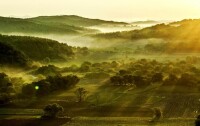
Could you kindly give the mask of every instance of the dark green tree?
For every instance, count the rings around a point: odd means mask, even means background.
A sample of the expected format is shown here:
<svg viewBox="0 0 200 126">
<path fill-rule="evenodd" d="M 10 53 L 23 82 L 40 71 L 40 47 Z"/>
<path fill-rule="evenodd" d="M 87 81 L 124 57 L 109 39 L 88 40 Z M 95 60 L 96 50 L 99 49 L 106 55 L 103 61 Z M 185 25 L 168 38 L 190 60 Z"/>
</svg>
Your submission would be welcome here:
<svg viewBox="0 0 200 126">
<path fill-rule="evenodd" d="M 87 93 L 88 93 L 85 88 L 78 88 L 75 92 L 75 94 L 78 100 L 78 102 L 83 102 L 86 97 Z"/>
<path fill-rule="evenodd" d="M 44 111 L 44 115 L 41 117 L 44 119 L 48 119 L 57 118 L 58 117 L 60 113 L 64 112 L 64 108 L 58 104 L 56 103 L 52 104 L 50 104 L 46 106 L 45 107 L 43 110 Z"/>
<path fill-rule="evenodd" d="M 153 108 L 153 117 L 151 121 L 153 122 L 158 121 L 162 118 L 162 113 L 160 108 Z"/>
<path fill-rule="evenodd" d="M 195 126 L 200 126 L 200 115 L 198 115 L 195 121 Z"/>
</svg>

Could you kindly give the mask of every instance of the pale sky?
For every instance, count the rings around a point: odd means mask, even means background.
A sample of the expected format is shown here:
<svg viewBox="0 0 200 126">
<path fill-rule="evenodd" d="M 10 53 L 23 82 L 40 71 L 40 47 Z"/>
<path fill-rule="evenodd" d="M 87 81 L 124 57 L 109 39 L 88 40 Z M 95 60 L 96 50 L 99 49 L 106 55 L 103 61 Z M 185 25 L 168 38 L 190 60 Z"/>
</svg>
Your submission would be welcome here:
<svg viewBox="0 0 200 126">
<path fill-rule="evenodd" d="M 45 15 L 77 15 L 90 18 L 96 18 L 110 20 L 124 21 L 147 20 L 179 20 L 187 18 L 200 18 L 200 0 L 0 0 L 0 16 L 9 16 L 24 17 L 29 16 L 31 17 Z"/>
</svg>

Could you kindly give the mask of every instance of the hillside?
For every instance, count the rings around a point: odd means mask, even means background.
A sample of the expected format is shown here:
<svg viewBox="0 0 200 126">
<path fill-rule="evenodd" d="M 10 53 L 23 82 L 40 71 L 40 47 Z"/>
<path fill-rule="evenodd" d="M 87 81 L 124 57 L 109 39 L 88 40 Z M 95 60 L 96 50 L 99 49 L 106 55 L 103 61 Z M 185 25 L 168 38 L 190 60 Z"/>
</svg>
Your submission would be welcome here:
<svg viewBox="0 0 200 126">
<path fill-rule="evenodd" d="M 32 18 L 26 19 L 29 21 L 39 22 L 47 24 L 57 24 L 66 25 L 86 27 L 92 26 L 105 24 L 110 25 L 124 25 L 128 23 L 120 22 L 108 21 L 97 19 L 92 19 L 81 17 L 74 15 L 63 15 L 61 16 L 43 16 Z"/>
<path fill-rule="evenodd" d="M 139 21 L 133 22 L 130 24 L 156 24 L 160 22 L 152 20 L 148 20 L 146 21 Z"/>
<path fill-rule="evenodd" d="M 92 32 L 97 31 L 95 30 L 89 29 L 81 27 L 72 26 L 67 24 L 53 23 L 49 23 L 37 21 L 30 20 L 17 18 L 14 18 L 0 17 L 0 28 L 1 26 L 0 32 L 3 33 L 23 33 L 46 34 L 62 34 L 60 35 L 67 34 L 76 34 Z"/>
<path fill-rule="evenodd" d="M 22 53 L 22 52 L 15 49 L 11 46 L 6 44 L 1 41 L 0 42 L 0 64 L 5 65 L 5 64 L 7 65 L 22 66 L 26 66 L 28 64 L 29 60 L 27 56 Z"/>
<path fill-rule="evenodd" d="M 52 60 L 65 60 L 74 55 L 74 53 L 71 47 L 66 44 L 63 44 L 53 40 L 41 38 L 31 37 L 13 36 L 0 35 L 0 42 L 4 44 L 11 45 L 12 47 L 12 48 L 9 46 L 11 49 L 15 49 L 20 51 L 28 57 L 33 60 L 42 60 L 48 57 L 49 58 Z M 7 56 L 4 56 L 4 58 L 7 58 Z M 2 46 L 1 48 L 3 48 Z M 7 55 L 6 53 L 5 55 Z"/>
<path fill-rule="evenodd" d="M 180 22 L 175 22 L 168 25 L 164 24 L 159 24 L 151 27 L 145 28 L 141 30 L 135 30 L 131 31 L 119 32 L 104 34 L 98 34 L 94 37 L 108 38 L 112 38 L 133 39 L 131 40 L 137 39 L 152 38 L 177 39 L 183 39 L 187 38 L 189 40 L 196 39 L 200 39 L 198 35 L 200 32 L 200 20 L 184 20 Z M 190 32 L 193 31 L 192 33 Z"/>
<path fill-rule="evenodd" d="M 153 38 L 165 40 L 167 42 L 162 46 L 166 49 L 162 50 L 165 52 L 200 52 L 200 36 L 199 38 L 200 30 L 200 20 L 196 19 L 197 20 L 184 20 L 179 22 L 175 22 L 167 25 L 165 24 L 159 24 L 151 27 L 145 28 L 141 30 L 127 31 L 123 32 L 119 32 L 103 34 L 98 34 L 93 36 L 94 38 L 103 39 L 121 39 L 133 41 L 136 40 L 149 39 Z"/>
<path fill-rule="evenodd" d="M 35 34 L 50 34 L 69 35 L 85 34 L 90 33 L 95 33 L 99 32 L 99 31 L 95 29 L 88 28 L 86 27 L 100 25 L 104 24 L 109 25 L 124 25 L 127 23 L 122 22 L 106 21 L 97 19 L 93 19 L 85 18 L 77 16 L 42 16 L 38 17 L 25 19 L 18 18 L 0 17 L 0 33 L 16 33 Z"/>
</svg>

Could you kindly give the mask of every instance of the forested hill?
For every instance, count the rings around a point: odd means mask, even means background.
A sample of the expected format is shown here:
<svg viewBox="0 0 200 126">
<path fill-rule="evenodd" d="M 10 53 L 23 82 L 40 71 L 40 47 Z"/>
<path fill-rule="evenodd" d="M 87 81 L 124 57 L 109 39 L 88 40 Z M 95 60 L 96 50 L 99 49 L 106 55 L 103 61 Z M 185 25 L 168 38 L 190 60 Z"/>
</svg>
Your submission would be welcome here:
<svg viewBox="0 0 200 126">
<path fill-rule="evenodd" d="M 123 22 L 106 21 L 97 19 L 93 19 L 85 18 L 77 16 L 39 16 L 41 17 L 30 18 L 24 19 L 18 18 L 0 17 L 0 33 L 16 33 L 35 34 L 47 34 L 66 35 L 77 35 L 84 34 L 100 32 L 98 30 L 87 28 L 87 27 L 91 26 L 104 24 L 111 25 L 123 25 L 128 24 Z"/>
<path fill-rule="evenodd" d="M 21 66 L 27 66 L 29 61 L 29 59 L 25 54 L 24 56 L 23 52 L 17 50 L 10 45 L 6 44 L 1 41 L 0 42 L 0 64 L 2 65 L 6 65 Z"/>
<path fill-rule="evenodd" d="M 190 52 L 188 53 L 195 52 L 200 52 L 200 19 L 196 19 L 194 20 L 185 20 L 168 24 L 160 24 L 140 30 L 128 31 L 124 32 L 120 32 L 101 34 L 93 35 L 94 38 L 101 39 L 109 39 L 107 40 L 114 39 L 122 39 L 130 41 L 138 40 L 153 39 L 151 38 L 158 39 L 164 40 L 158 45 L 147 45 L 145 50 L 149 49 L 154 52 L 154 50 L 158 50 L 162 52 L 168 52 L 172 53 L 175 52 L 179 53 L 183 53 Z M 166 43 L 161 43 L 164 42 Z"/>
<path fill-rule="evenodd" d="M 66 45 L 68 44 L 63 44 L 53 40 L 41 38 L 34 37 L 18 36 L 12 36 L 0 35 L 0 55 L 4 55 L 0 57 L 2 61 L 8 61 L 4 58 L 9 58 L 9 56 L 11 56 L 15 55 L 14 57 L 22 58 L 23 61 L 28 58 L 32 60 L 35 60 L 40 61 L 46 59 L 44 58 L 48 58 L 52 60 L 66 60 L 74 56 L 73 47 Z M 9 50 L 12 50 L 12 53 L 9 52 Z M 15 60 L 14 60 L 14 61 L 18 62 Z"/>
<path fill-rule="evenodd" d="M 200 35 L 199 37 L 200 31 L 200 19 L 195 19 L 197 20 L 184 20 L 179 22 L 175 22 L 170 24 L 159 24 L 151 27 L 145 28 L 141 30 L 137 30 L 121 32 L 110 33 L 100 34 L 95 35 L 94 37 L 100 38 L 111 39 L 111 38 L 116 39 L 120 39 L 118 38 L 125 39 L 133 40 L 137 39 L 156 38 L 168 39 L 187 40 L 200 40 Z"/>
<path fill-rule="evenodd" d="M 27 33 L 44 34 L 77 34 L 78 32 L 78 30 L 83 30 L 83 28 L 79 28 L 71 26 L 67 26 L 67 25 L 64 27 L 57 27 L 52 25 L 48 25 L 31 21 L 25 20 L 26 19 L 12 18 L 0 17 L 0 32 L 3 33 Z"/>
<path fill-rule="evenodd" d="M 64 25 L 79 26 L 84 27 L 100 25 L 104 24 L 111 25 L 125 25 L 128 23 L 122 22 L 106 21 L 105 20 L 95 19 L 91 19 L 78 16 L 74 15 L 63 15 L 59 16 L 41 16 L 33 18 L 26 19 L 30 21 L 45 23 L 48 24 L 57 24 Z"/>
</svg>

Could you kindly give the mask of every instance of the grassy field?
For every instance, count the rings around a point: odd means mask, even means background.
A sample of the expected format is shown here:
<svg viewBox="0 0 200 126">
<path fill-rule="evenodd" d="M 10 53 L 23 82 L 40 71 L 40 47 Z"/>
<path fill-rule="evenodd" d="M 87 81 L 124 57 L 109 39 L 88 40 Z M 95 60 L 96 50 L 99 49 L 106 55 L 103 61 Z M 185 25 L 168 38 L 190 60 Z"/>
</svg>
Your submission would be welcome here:
<svg viewBox="0 0 200 126">
<path fill-rule="evenodd" d="M 16 101 L 16 103 L 12 110 L 10 108 L 6 109 L 0 109 L 0 114 L 6 115 L 6 121 L 13 120 L 13 123 L 20 122 L 24 122 L 22 117 L 22 120 L 18 119 L 25 115 L 30 118 L 25 120 L 25 124 L 30 122 L 34 124 L 31 115 L 41 115 L 43 108 L 47 105 L 53 103 L 57 103 L 61 105 L 65 110 L 64 115 L 68 116 L 73 117 L 73 121 L 70 123 L 64 124 L 64 126 L 133 126 L 194 126 L 194 121 L 200 110 L 199 105 L 200 94 L 197 89 L 193 88 L 178 87 L 178 88 L 171 86 L 169 87 L 163 86 L 159 83 L 155 84 L 153 83 L 143 88 L 136 88 L 133 86 L 114 86 L 110 83 L 109 78 L 119 69 L 115 67 L 116 71 L 110 73 L 108 77 L 98 79 L 85 77 L 86 73 L 71 73 L 78 75 L 81 79 L 79 83 L 72 89 L 55 92 L 43 97 L 36 99 L 27 99 L 20 101 Z M 164 60 L 164 63 L 169 59 L 175 61 L 179 58 L 184 60 L 185 56 L 176 54 L 179 56 L 174 55 L 174 56 L 165 55 L 161 56 L 157 55 L 151 56 L 145 56 L 149 59 L 156 59 L 160 61 Z M 154 123 L 149 122 L 153 113 L 151 109 L 157 107 L 161 109 L 163 113 L 164 119 L 158 122 Z M 87 91 L 87 97 L 83 103 L 78 103 L 76 97 L 75 90 L 80 87 L 84 87 Z M 108 52 L 105 51 L 101 54 L 99 54 L 102 59 L 106 57 L 108 61 L 112 61 L 112 59 L 117 59 L 121 58 L 121 60 L 126 58 L 125 54 L 122 51 L 120 56 L 118 53 L 116 55 L 110 54 L 110 56 L 105 56 Z M 15 72 L 10 72 L 10 76 L 16 76 L 14 75 L 23 76 L 27 80 L 31 81 L 31 74 L 28 74 L 28 72 L 23 73 L 23 71 L 13 71 Z M 131 61 L 131 58 L 140 59 L 139 54 L 138 57 L 128 57 Z M 69 66 L 73 63 L 69 62 L 67 65 L 67 63 L 62 66 Z M 63 75 L 68 75 L 68 72 L 64 72 Z M 16 106 L 20 108 L 15 110 Z M 89 55 L 93 57 L 95 55 Z M 94 71 L 90 71 L 88 73 L 92 72 Z"/>
<path fill-rule="evenodd" d="M 199 110 L 199 102 L 198 100 L 200 96 L 198 92 L 185 93 L 181 93 L 174 92 L 174 88 L 162 88 L 159 84 L 151 85 L 143 89 L 135 89 L 132 87 L 116 87 L 112 86 L 107 83 L 107 79 L 101 80 L 82 79 L 78 85 L 74 88 L 68 91 L 54 93 L 46 97 L 40 99 L 33 104 L 32 104 L 25 109 L 0 109 L 0 113 L 5 115 L 0 117 L 4 121 L 0 120 L 0 124 L 8 124 L 13 121 L 13 126 L 15 126 L 15 123 L 26 125 L 34 122 L 36 119 L 38 122 L 38 115 L 41 115 L 42 111 L 41 109 L 47 104 L 52 103 L 58 103 L 65 108 L 65 113 L 63 114 L 73 117 L 72 122 L 68 123 L 62 122 L 62 126 L 194 126 L 195 116 L 196 115 L 195 111 Z M 85 103 L 80 104 L 76 102 L 76 98 L 74 92 L 77 87 L 83 87 L 83 85 L 88 92 L 88 96 Z M 148 120 L 151 120 L 152 114 L 151 109 L 154 107 L 159 107 L 162 109 L 164 118 L 158 122 L 152 123 Z M 37 126 L 45 126 L 50 124 L 44 123 L 39 122 Z M 55 120 L 52 124 L 57 124 Z"/>
<path fill-rule="evenodd" d="M 73 121 L 68 122 L 67 118 L 63 118 L 52 120 L 40 120 L 38 116 L 13 116 L 12 118 L 0 119 L 0 125 L 5 126 L 11 126 L 9 125 L 16 126 L 28 126 L 26 125 L 32 126 L 36 126 L 34 125 L 41 126 L 194 126 L 195 120 L 194 118 L 173 118 L 163 119 L 159 121 L 155 122 L 150 122 L 151 118 L 145 117 L 76 117 L 71 120 Z"/>
<path fill-rule="evenodd" d="M 190 118 L 176 118 L 164 119 L 158 122 L 154 122 L 154 123 L 148 121 L 152 118 L 134 118 L 128 117 L 130 118 L 122 117 L 100 117 L 102 118 L 96 117 L 77 117 L 79 118 L 75 118 L 71 123 L 69 123 L 62 126 L 194 126 L 194 119 Z"/>
</svg>

